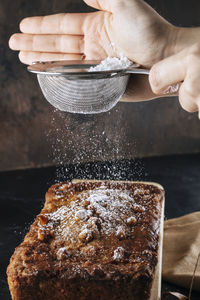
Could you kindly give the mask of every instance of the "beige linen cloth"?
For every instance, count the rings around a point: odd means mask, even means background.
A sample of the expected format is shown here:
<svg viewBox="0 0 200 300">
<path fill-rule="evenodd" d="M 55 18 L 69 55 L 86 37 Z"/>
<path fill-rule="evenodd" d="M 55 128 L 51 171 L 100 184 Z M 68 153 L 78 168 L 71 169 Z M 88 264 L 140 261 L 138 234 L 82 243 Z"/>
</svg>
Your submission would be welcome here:
<svg viewBox="0 0 200 300">
<path fill-rule="evenodd" d="M 195 266 L 200 250 L 200 212 L 197 212 L 181 217 L 165 221 L 164 226 L 164 237 L 163 260 L 163 279 L 167 281 L 183 287 L 189 288 L 190 286 Z M 194 290 L 200 291 L 200 263 L 199 261 L 196 271 L 193 286 Z"/>
</svg>

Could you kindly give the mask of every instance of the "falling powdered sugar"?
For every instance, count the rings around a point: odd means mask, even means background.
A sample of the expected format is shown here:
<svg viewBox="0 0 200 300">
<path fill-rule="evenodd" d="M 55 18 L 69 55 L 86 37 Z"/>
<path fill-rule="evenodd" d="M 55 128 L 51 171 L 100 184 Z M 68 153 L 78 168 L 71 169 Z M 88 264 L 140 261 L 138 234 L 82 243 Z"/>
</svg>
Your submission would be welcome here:
<svg viewBox="0 0 200 300">
<path fill-rule="evenodd" d="M 59 182 L 76 178 L 122 180 L 139 180 L 144 179 L 144 167 L 142 161 L 134 158 L 137 156 L 137 141 L 134 135 L 130 135 L 128 129 L 128 121 L 126 117 L 126 112 L 115 107 L 111 112 L 94 116 L 88 115 L 83 116 L 77 115 L 67 115 L 56 110 L 52 112 L 52 117 L 48 134 L 48 139 L 49 147 L 52 148 L 51 158 L 56 166 L 56 182 Z"/>
</svg>

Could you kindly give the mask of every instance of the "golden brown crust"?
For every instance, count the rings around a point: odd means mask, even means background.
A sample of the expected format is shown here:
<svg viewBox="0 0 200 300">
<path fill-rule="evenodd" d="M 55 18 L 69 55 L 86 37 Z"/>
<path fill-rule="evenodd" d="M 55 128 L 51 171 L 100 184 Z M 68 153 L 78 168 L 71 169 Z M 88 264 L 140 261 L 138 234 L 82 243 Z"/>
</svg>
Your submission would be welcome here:
<svg viewBox="0 0 200 300">
<path fill-rule="evenodd" d="M 16 249 L 11 259 L 7 270 L 9 287 L 14 300 L 79 299 L 131 299 L 135 300 L 142 299 L 147 300 L 149 296 L 157 259 L 161 206 L 164 195 L 164 191 L 158 186 L 143 183 L 97 182 L 85 182 L 73 183 L 68 182 L 56 184 L 47 191 L 45 206 L 35 220 L 24 240 Z"/>
</svg>

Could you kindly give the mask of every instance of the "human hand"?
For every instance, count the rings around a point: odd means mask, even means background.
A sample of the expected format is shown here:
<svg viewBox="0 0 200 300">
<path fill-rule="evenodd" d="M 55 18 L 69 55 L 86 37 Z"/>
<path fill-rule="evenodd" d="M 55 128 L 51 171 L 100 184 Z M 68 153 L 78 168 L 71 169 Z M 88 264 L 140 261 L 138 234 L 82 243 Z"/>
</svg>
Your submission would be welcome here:
<svg viewBox="0 0 200 300">
<path fill-rule="evenodd" d="M 30 64 L 34 61 L 58 60 L 63 59 L 97 59 L 101 60 L 108 56 L 119 56 L 121 52 L 130 59 L 146 67 L 150 67 L 156 62 L 173 53 L 172 45 L 175 38 L 175 28 L 160 16 L 149 6 L 143 0 L 84 0 L 87 4 L 98 9 L 98 12 L 90 13 L 61 14 L 42 17 L 33 17 L 24 19 L 20 24 L 21 34 L 14 34 L 10 39 L 9 44 L 12 49 L 20 51 L 19 58 L 23 63 Z"/>
<path fill-rule="evenodd" d="M 155 64 L 150 71 L 150 75 L 149 78 L 152 90 L 156 94 L 170 94 L 170 92 L 177 92 L 179 96 L 179 100 L 181 105 L 186 111 L 190 112 L 194 112 L 199 111 L 199 119 L 200 117 L 200 44 L 196 44 L 188 47 L 178 53 L 167 58 Z"/>
</svg>

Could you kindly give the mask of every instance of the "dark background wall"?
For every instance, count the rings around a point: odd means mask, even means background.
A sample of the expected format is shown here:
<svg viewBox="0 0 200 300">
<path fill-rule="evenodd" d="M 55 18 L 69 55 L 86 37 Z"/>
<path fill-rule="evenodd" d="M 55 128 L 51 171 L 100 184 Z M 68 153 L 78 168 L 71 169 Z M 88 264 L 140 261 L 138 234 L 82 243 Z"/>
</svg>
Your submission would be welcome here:
<svg viewBox="0 0 200 300">
<path fill-rule="evenodd" d="M 7 42 L 11 34 L 18 31 L 19 20 L 27 16 L 42 15 L 63 12 L 87 11 L 91 10 L 80 0 L 61 0 L 57 1 L 41 0 L 32 1 L 28 0 L 0 0 L 0 7 L 0 170 L 4 170 L 37 166 L 49 165 L 55 163 L 88 161 L 93 160 L 105 160 L 121 158 L 196 152 L 200 152 L 200 122 L 197 118 L 197 114 L 188 114 L 181 109 L 176 98 L 169 99 L 165 98 L 150 102 L 142 103 L 119 103 L 113 110 L 108 113 L 92 116 L 73 115 L 68 113 L 55 112 L 42 96 L 36 78 L 26 71 L 26 67 L 18 61 L 17 54 L 8 49 Z M 171 1 L 163 0 L 147 1 L 170 21 L 177 25 L 186 26 L 200 26 L 200 0 L 177 0 Z"/>
</svg>

